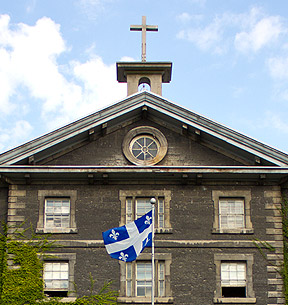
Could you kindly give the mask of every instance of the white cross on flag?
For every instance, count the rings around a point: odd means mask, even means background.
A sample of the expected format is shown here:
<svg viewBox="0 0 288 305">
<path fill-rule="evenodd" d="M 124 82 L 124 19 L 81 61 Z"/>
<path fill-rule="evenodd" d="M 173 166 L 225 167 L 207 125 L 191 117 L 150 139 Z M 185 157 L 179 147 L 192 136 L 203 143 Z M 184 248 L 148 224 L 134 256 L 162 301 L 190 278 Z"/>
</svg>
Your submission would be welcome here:
<svg viewBox="0 0 288 305">
<path fill-rule="evenodd" d="M 151 247 L 152 243 L 152 210 L 136 220 L 121 227 L 111 229 L 106 231 L 102 233 L 103 238 L 106 249 L 109 255 L 113 258 L 127 262 L 135 260 L 145 247 Z"/>
</svg>

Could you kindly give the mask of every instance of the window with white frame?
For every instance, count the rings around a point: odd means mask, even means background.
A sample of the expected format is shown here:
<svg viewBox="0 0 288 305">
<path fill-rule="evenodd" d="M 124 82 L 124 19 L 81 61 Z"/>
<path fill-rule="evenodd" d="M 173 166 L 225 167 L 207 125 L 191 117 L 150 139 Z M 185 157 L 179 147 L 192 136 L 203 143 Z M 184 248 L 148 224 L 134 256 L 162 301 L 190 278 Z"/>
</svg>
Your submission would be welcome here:
<svg viewBox="0 0 288 305">
<path fill-rule="evenodd" d="M 223 261 L 225 262 L 221 262 L 221 281 L 222 297 L 246 297 L 246 262 L 227 262 Z"/>
<path fill-rule="evenodd" d="M 226 190 L 222 191 L 214 190 L 212 192 L 212 199 L 214 203 L 214 210 L 213 233 L 248 234 L 253 234 L 253 229 L 251 219 L 251 190 Z"/>
<path fill-rule="evenodd" d="M 171 191 L 148 191 L 120 191 L 121 211 L 121 225 L 131 222 L 145 214 L 149 212 L 153 208 L 150 202 L 151 198 L 156 198 L 155 211 L 155 231 L 163 233 L 166 232 L 171 232 L 170 215 L 170 209 Z"/>
<path fill-rule="evenodd" d="M 45 291 L 51 291 L 51 296 L 55 296 L 56 293 L 58 297 L 59 296 L 67 296 L 67 294 L 69 286 L 69 267 L 68 262 L 45 262 L 44 265 L 44 273 L 43 275 L 45 287 Z"/>
<path fill-rule="evenodd" d="M 45 228 L 68 228 L 70 225 L 70 199 L 68 198 L 46 198 L 45 201 L 45 225 L 44 223 Z"/>
<path fill-rule="evenodd" d="M 134 198 L 132 197 L 127 197 L 126 202 L 126 222 L 130 222 L 140 217 L 149 212 L 152 208 L 152 206 L 150 202 L 151 198 L 139 197 Z M 164 198 L 162 197 L 158 197 L 156 202 L 157 206 L 157 218 L 155 212 L 155 217 L 157 221 L 154 221 L 157 223 L 156 227 L 159 228 L 164 228 L 165 219 L 164 208 Z M 134 209 L 134 214 L 133 212 Z"/>
<path fill-rule="evenodd" d="M 255 294 L 253 288 L 253 281 L 252 277 L 253 273 L 253 254 L 214 254 L 214 262 L 216 266 L 216 287 L 214 299 L 214 303 L 235 303 L 239 304 L 243 303 L 248 304 L 246 303 L 252 304 L 256 302 Z"/>
<path fill-rule="evenodd" d="M 121 274 L 126 275 L 120 279 L 125 279 L 125 281 L 121 281 L 119 302 L 129 302 L 142 303 L 151 301 L 152 285 L 152 269 L 151 254 L 147 253 L 142 253 L 139 260 L 128 263 L 120 263 L 121 267 Z M 155 284 L 154 288 L 155 290 L 154 297 L 164 303 L 172 300 L 170 285 L 170 276 L 171 254 L 157 253 L 155 256 Z"/>
<path fill-rule="evenodd" d="M 71 297 L 75 296 L 74 285 L 74 268 L 76 261 L 76 254 L 72 253 L 53 253 L 44 261 L 43 268 L 43 272 L 44 290 L 45 294 L 51 297 Z"/>
<path fill-rule="evenodd" d="M 135 280 L 135 293 L 137 297 L 151 297 L 152 287 L 152 263 L 145 261 L 141 262 L 136 262 L 135 266 L 136 270 L 135 271 L 136 275 Z M 165 262 L 161 261 L 158 261 L 155 266 L 156 271 L 155 274 L 156 277 L 155 282 L 158 284 L 156 288 L 157 293 L 156 295 L 161 297 L 165 296 Z M 132 283 L 133 285 L 131 274 L 132 276 L 132 264 L 127 263 L 127 271 L 126 275 L 127 283 L 126 285 L 127 289 L 127 296 L 132 296 Z"/>
<path fill-rule="evenodd" d="M 220 229 L 241 229 L 245 228 L 245 218 L 244 203 L 244 199 L 242 198 L 220 198 L 219 201 L 219 219 Z"/>
<path fill-rule="evenodd" d="M 151 297 L 152 285 L 152 263 L 150 262 L 137 262 L 135 268 L 136 266 L 136 282 L 135 284 L 136 296 L 147 296 Z"/>
<path fill-rule="evenodd" d="M 76 220 L 76 207 L 77 191 L 73 190 L 38 190 L 39 212 L 39 218 L 37 224 L 36 233 L 77 233 Z"/>
<path fill-rule="evenodd" d="M 158 163 L 165 157 L 167 153 L 168 145 L 166 138 L 163 133 L 159 130 L 153 127 L 147 126 L 141 126 L 131 129 L 125 136 L 122 144 L 122 148 L 124 156 L 132 163 L 136 165 L 146 166 L 149 165 L 154 165 Z"/>
</svg>

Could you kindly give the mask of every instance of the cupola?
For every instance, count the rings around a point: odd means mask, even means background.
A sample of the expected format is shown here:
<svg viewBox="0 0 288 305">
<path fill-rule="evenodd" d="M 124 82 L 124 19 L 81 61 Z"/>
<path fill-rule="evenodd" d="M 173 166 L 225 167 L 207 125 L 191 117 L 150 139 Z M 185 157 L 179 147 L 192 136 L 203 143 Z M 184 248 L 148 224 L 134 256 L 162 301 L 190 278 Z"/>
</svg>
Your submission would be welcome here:
<svg viewBox="0 0 288 305">
<path fill-rule="evenodd" d="M 131 25 L 130 30 L 133 31 L 142 31 L 142 49 L 141 62 L 117 62 L 117 81 L 123 83 L 127 83 L 127 94 L 128 96 L 135 93 L 139 91 L 139 86 L 145 88 L 145 89 L 149 88 L 150 91 L 159 95 L 162 95 L 162 83 L 168 83 L 171 81 L 172 63 L 170 62 L 146 62 L 146 31 L 158 31 L 158 26 L 152 25 L 146 25 L 146 16 L 142 16 L 142 25 Z"/>
</svg>

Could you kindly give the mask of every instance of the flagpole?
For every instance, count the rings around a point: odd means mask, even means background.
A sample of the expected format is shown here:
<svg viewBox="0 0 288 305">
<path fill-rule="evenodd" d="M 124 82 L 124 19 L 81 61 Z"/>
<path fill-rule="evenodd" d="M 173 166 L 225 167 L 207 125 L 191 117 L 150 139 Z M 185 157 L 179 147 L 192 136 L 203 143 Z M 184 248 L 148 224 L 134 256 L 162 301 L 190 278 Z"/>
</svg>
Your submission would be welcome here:
<svg viewBox="0 0 288 305">
<path fill-rule="evenodd" d="M 156 200 L 155 198 L 151 198 L 150 202 L 152 206 L 152 250 L 151 254 L 152 266 L 152 283 L 151 300 L 151 304 L 154 305 L 155 286 L 155 279 L 154 281 L 155 275 L 155 264 L 154 255 L 155 257 L 154 248 L 154 228 L 155 210 L 155 206 Z"/>
</svg>

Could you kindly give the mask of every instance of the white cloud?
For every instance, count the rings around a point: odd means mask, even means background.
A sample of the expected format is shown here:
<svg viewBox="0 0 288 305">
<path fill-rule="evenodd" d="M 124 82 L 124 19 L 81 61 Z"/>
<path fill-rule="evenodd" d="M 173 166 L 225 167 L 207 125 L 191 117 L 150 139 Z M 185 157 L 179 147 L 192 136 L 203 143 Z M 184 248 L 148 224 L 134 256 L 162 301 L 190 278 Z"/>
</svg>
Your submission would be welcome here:
<svg viewBox="0 0 288 305">
<path fill-rule="evenodd" d="M 25 140 L 31 135 L 32 127 L 29 122 L 28 122 L 24 120 L 20 120 L 13 123 L 13 127 L 11 128 L 0 128 L 0 151 L 1 151 L 5 148 L 11 148 L 13 147 L 20 142 L 21 144 Z"/>
<path fill-rule="evenodd" d="M 59 102 L 59 91 L 52 91 L 51 88 L 56 89 L 59 85 L 61 78 L 62 78 L 58 70 L 56 62 L 56 57 L 66 50 L 64 42 L 59 32 L 59 26 L 54 23 L 50 18 L 43 18 L 38 20 L 35 26 L 30 26 L 23 24 L 18 24 L 16 30 L 10 30 L 9 25 L 10 17 L 3 14 L 0 18 L 0 77 L 1 81 L 0 100 L 0 109 L 5 113 L 11 113 L 15 108 L 15 104 L 11 101 L 11 97 L 15 94 L 17 88 L 24 86 L 28 88 L 32 96 L 36 98 L 44 99 L 48 102 Z"/>
<path fill-rule="evenodd" d="M 267 115 L 267 119 L 266 123 L 273 128 L 274 128 L 280 132 L 283 133 L 288 134 L 288 123 L 285 121 L 278 115 L 274 113 L 268 112 Z"/>
<path fill-rule="evenodd" d="M 279 100 L 288 101 L 288 88 L 287 84 L 288 80 L 288 58 L 287 56 L 281 57 L 282 56 L 278 57 L 269 58 L 266 63 L 268 69 L 271 76 L 274 81 L 274 93 L 275 97 L 274 98 L 279 101 Z"/>
<path fill-rule="evenodd" d="M 203 28 L 194 28 L 187 30 L 183 30 L 178 33 L 177 37 L 181 39 L 186 39 L 196 44 L 198 48 L 202 49 L 203 50 L 207 50 L 211 48 L 217 44 L 222 40 L 222 26 L 221 22 L 217 17 L 214 21 Z"/>
<path fill-rule="evenodd" d="M 279 16 L 268 16 L 259 8 L 253 6 L 247 13 L 239 14 L 229 13 L 227 12 L 215 17 L 211 22 L 205 25 L 182 30 L 178 33 L 177 37 L 181 39 L 185 39 L 192 42 L 200 49 L 206 51 L 223 54 L 233 46 L 230 42 L 234 41 L 234 47 L 239 51 L 245 53 L 251 51 L 256 52 L 265 47 L 270 45 L 278 40 L 281 34 L 286 34 L 287 32 L 282 20 Z M 182 19 L 188 19 L 190 15 L 186 13 L 183 14 Z"/>
<path fill-rule="evenodd" d="M 199 14 L 194 14 L 192 15 L 186 12 L 184 12 L 176 16 L 176 19 L 180 22 L 184 24 L 188 23 L 189 22 L 193 22 L 198 23 L 202 21 L 203 19 L 203 15 Z"/>
<path fill-rule="evenodd" d="M 208 51 L 212 50 L 213 53 L 223 54 L 227 52 L 231 38 L 228 36 L 230 35 L 229 30 L 235 26 L 239 25 L 240 19 L 239 15 L 237 15 L 230 13 L 225 13 L 216 17 L 209 23 L 204 26 L 197 26 L 183 30 L 178 33 L 177 37 L 181 39 L 185 39 L 193 43 L 200 49 L 204 51 Z M 199 21 L 206 22 L 203 18 L 201 19 L 199 18 L 194 20 L 194 22 L 199 23 Z"/>
<path fill-rule="evenodd" d="M 274 79 L 283 80 L 288 80 L 288 57 L 275 57 L 267 60 L 267 64 L 271 75 Z"/>
<path fill-rule="evenodd" d="M 111 3 L 115 0 L 76 0 L 75 3 L 89 19 L 93 20 L 97 19 L 100 11 L 101 13 L 104 9 L 105 11 L 105 4 L 110 3 Z"/>
<path fill-rule="evenodd" d="M 75 78 L 83 84 L 83 92 L 81 100 L 81 108 L 84 108 L 87 114 L 87 110 L 94 111 L 120 99 L 125 97 L 126 93 L 126 84 L 119 84 L 116 79 L 116 71 L 115 64 L 110 65 L 106 65 L 103 61 L 101 57 L 96 56 L 85 63 L 75 62 L 73 64 L 73 74 Z M 68 108 L 72 107 L 69 103 Z M 78 108 L 79 105 L 74 105 Z"/>
<path fill-rule="evenodd" d="M 193 18 L 192 15 L 188 14 L 190 13 L 184 12 L 180 14 L 176 17 L 179 21 L 180 21 L 184 23 L 188 22 Z"/>
<path fill-rule="evenodd" d="M 201 7 L 205 6 L 206 2 L 206 0 L 190 0 L 188 1 L 192 4 L 195 4 L 201 6 Z"/>
<path fill-rule="evenodd" d="M 33 12 L 36 6 L 36 0 L 30 0 L 26 8 L 26 12 L 29 13 Z"/>
<path fill-rule="evenodd" d="M 0 130 L 2 130 L 2 137 L 0 141 L 0 150 L 8 134 L 2 126 L 5 117 L 9 122 L 9 117 L 21 115 L 24 123 L 24 115 L 30 115 L 34 109 L 39 109 L 41 118 L 41 127 L 45 130 L 58 127 L 67 123 L 72 120 L 118 100 L 126 95 L 126 84 L 118 84 L 116 80 L 116 72 L 115 65 L 106 65 L 100 57 L 95 56 L 83 63 L 77 61 L 58 64 L 59 56 L 69 51 L 62 37 L 59 26 L 52 20 L 45 17 L 38 20 L 33 27 L 22 23 L 11 26 L 9 15 L 0 15 L 0 110 L 2 117 L 2 123 L 0 120 Z M 22 129 L 27 131 L 37 127 L 23 124 Z"/>
<path fill-rule="evenodd" d="M 134 62 L 137 60 L 133 58 L 128 56 L 124 56 L 119 60 L 122 62 Z"/>
<path fill-rule="evenodd" d="M 250 51 L 257 52 L 262 48 L 276 41 L 281 34 L 285 32 L 284 28 L 282 24 L 279 16 L 271 16 L 269 17 L 263 18 L 255 23 L 250 28 L 246 30 L 236 34 L 235 39 L 235 47 L 238 51 L 246 53 Z"/>
<path fill-rule="evenodd" d="M 103 0 L 81 0 L 79 1 L 81 5 L 86 6 L 98 6 L 104 2 Z"/>
</svg>

